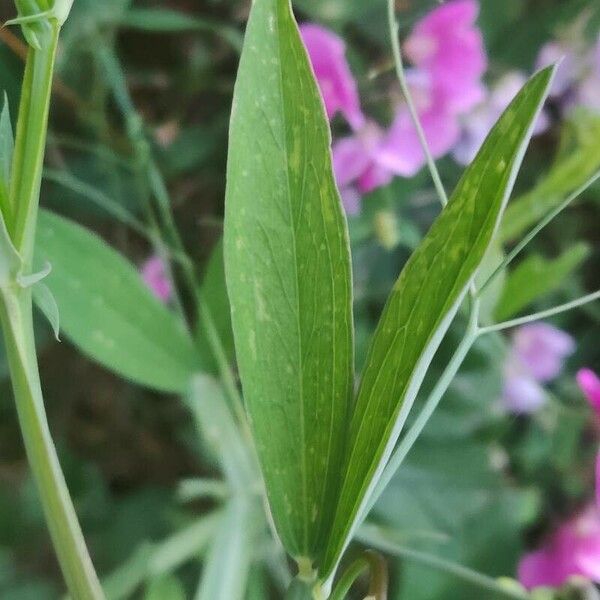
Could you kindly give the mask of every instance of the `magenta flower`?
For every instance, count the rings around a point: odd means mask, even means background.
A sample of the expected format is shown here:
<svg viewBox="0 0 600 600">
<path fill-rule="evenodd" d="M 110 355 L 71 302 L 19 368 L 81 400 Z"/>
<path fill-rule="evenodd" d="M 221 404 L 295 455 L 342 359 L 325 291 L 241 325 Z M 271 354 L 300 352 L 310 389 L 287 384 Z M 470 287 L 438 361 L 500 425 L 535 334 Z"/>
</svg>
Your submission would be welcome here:
<svg viewBox="0 0 600 600">
<path fill-rule="evenodd" d="M 406 42 L 406 52 L 414 66 L 407 73 L 408 82 L 430 150 L 435 159 L 449 153 L 460 137 L 459 115 L 470 109 L 486 96 L 480 79 L 488 64 L 481 34 L 475 25 L 479 4 L 474 0 L 456 0 L 436 9 L 418 23 Z M 401 103 L 398 107 L 390 130 L 386 133 L 374 123 L 367 123 L 351 137 L 341 140 L 334 145 L 334 167 L 347 209 L 358 210 L 357 195 L 365 194 L 390 183 L 394 176 L 412 177 L 426 164 L 426 158 L 407 106 Z"/>
<path fill-rule="evenodd" d="M 432 11 L 416 25 L 404 46 L 406 54 L 414 66 L 407 73 L 408 83 L 428 145 L 434 158 L 438 158 L 448 153 L 460 139 L 460 117 L 485 99 L 486 93 L 481 78 L 487 67 L 487 59 L 481 32 L 475 25 L 479 7 L 477 0 L 454 0 Z M 379 156 L 381 164 L 396 175 L 408 177 L 413 176 L 424 166 L 426 159 L 407 107 L 400 105 L 389 133 L 380 150 Z"/>
<path fill-rule="evenodd" d="M 476 21 L 479 11 L 479 3 L 475 0 L 456 0 L 447 3 L 432 11 L 417 24 L 405 43 L 404 48 L 407 56 L 416 67 L 428 73 L 437 88 L 443 90 L 446 96 L 446 108 L 453 112 L 465 112 L 483 100 L 485 92 L 480 80 L 487 67 L 487 61 L 482 34 L 476 26 Z"/>
<path fill-rule="evenodd" d="M 518 569 L 518 579 L 529 590 L 538 587 L 558 587 L 564 584 L 570 577 L 580 576 L 595 582 L 600 582 L 600 518 L 596 506 L 590 506 L 583 513 L 564 524 L 556 531 L 540 549 L 524 556 L 520 562 Z"/>
<path fill-rule="evenodd" d="M 142 265 L 141 272 L 142 277 L 145 283 L 152 292 L 161 302 L 166 303 L 170 301 L 173 292 L 171 283 L 166 270 L 163 260 L 159 256 L 155 256 L 150 258 Z"/>
<path fill-rule="evenodd" d="M 540 384 L 546 383 L 556 378 L 561 373 L 565 359 L 575 351 L 575 343 L 572 337 L 565 332 L 545 323 L 536 323 L 520 327 L 513 336 L 512 345 L 505 367 L 505 378 L 502 399 L 505 409 L 515 414 L 531 414 L 540 408 L 545 402 L 545 392 Z"/>
<path fill-rule="evenodd" d="M 365 124 L 365 119 L 361 110 L 357 86 L 346 59 L 344 42 L 340 37 L 323 27 L 313 24 L 305 24 L 300 27 L 300 31 L 314 70 L 324 101 L 328 117 L 332 118 L 339 112 L 344 116 L 353 129 L 359 129 Z"/>
<path fill-rule="evenodd" d="M 591 406 L 596 412 L 600 414 L 600 379 L 592 369 L 580 369 L 576 377 L 579 386 Z"/>
<path fill-rule="evenodd" d="M 367 193 L 380 186 L 385 185 L 391 181 L 393 175 L 383 169 L 379 159 L 380 149 L 385 135 L 379 126 L 372 122 L 368 122 L 363 128 L 352 136 L 343 138 L 333 145 L 333 163 L 337 181 L 340 188 L 344 189 L 353 183 L 361 193 Z"/>
</svg>

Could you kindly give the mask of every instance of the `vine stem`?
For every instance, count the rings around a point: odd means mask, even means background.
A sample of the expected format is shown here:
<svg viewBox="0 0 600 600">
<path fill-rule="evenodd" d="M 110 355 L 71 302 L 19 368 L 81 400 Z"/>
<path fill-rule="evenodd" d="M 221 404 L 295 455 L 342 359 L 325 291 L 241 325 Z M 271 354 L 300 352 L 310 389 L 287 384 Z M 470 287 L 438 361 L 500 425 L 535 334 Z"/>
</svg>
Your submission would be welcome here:
<svg viewBox="0 0 600 600">
<path fill-rule="evenodd" d="M 520 318 L 488 326 L 480 329 L 480 334 L 498 332 L 515 327 L 521 326 L 532 322 L 537 321 L 560 314 L 590 303 L 600 299 L 600 290 L 592 293 L 567 303 Z"/>
<path fill-rule="evenodd" d="M 407 82 L 399 38 L 399 26 L 396 17 L 395 4 L 395 0 L 388 0 L 388 20 L 395 68 L 397 76 L 421 145 L 426 158 L 429 170 L 442 206 L 446 206 L 448 202 L 448 197 L 442 182 L 434 159 L 432 155 L 414 102 Z"/>
<path fill-rule="evenodd" d="M 36 48 L 30 47 L 27 52 L 10 180 L 9 200 L 2 208 L 4 235 L 8 235 L 19 260 L 19 268 L 5 273 L 0 290 L 0 317 L 17 411 L 28 460 L 38 491 L 52 540 L 69 591 L 76 600 L 102 600 L 104 596 L 89 555 L 51 436 L 45 410 L 35 346 L 32 307 L 32 291 L 18 283 L 20 273 L 27 275 L 31 271 L 53 77 L 60 27 L 58 21 L 52 17 L 35 23 Z M 2 256 L 2 262 L 6 262 L 8 256 Z M 6 241 L 3 253 L 8 245 Z"/>
<path fill-rule="evenodd" d="M 80 600 L 102 600 L 104 596 L 86 546 L 52 440 L 45 411 L 36 356 L 33 326 L 31 290 L 16 290 L 4 292 L 0 305 L 0 320 L 4 337 L 11 377 L 19 420 L 28 459 L 38 490 L 55 550 L 68 588 L 73 598 Z"/>
</svg>

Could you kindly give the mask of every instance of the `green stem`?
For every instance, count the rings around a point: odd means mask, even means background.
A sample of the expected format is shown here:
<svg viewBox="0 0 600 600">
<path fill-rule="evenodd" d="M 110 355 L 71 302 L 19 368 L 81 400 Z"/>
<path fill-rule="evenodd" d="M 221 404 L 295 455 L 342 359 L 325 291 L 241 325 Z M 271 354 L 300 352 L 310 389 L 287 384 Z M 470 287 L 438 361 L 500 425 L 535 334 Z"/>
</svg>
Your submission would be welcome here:
<svg viewBox="0 0 600 600">
<path fill-rule="evenodd" d="M 600 290 L 567 303 L 542 311 L 520 318 L 488 326 L 480 329 L 480 333 L 483 334 L 503 331 L 511 328 L 520 326 L 554 316 L 595 301 L 600 299 Z"/>
<path fill-rule="evenodd" d="M 344 573 L 330 596 L 330 600 L 345 600 L 352 587 L 361 575 L 369 573 L 371 578 L 369 587 L 368 598 L 375 600 L 386 600 L 388 588 L 388 575 L 386 562 L 380 554 L 369 550 L 367 551 L 353 563 L 348 568 Z"/>
<path fill-rule="evenodd" d="M 19 286 L 16 281 L 19 273 L 12 272 L 3 284 L 0 294 L 0 318 L 18 415 L 28 459 L 38 490 L 56 553 L 69 590 L 77 600 L 98 600 L 104 597 L 87 550 L 50 433 L 44 406 L 36 354 L 32 310 L 32 291 Z M 25 67 L 12 167 L 8 207 L 4 205 L 2 216 L 15 249 L 20 258 L 20 273 L 28 276 L 32 262 L 53 77 L 60 27 L 56 19 L 44 19 L 32 26 L 36 47 L 29 48 Z M 19 14 L 35 13 L 37 8 L 46 9 L 47 5 L 19 2 Z"/>
<path fill-rule="evenodd" d="M 104 596 L 92 565 L 51 437 L 45 412 L 36 357 L 33 327 L 31 290 L 6 289 L 0 301 L 0 316 L 18 415 L 29 463 L 37 486 L 55 550 L 70 593 L 78 600 L 100 600 Z"/>
<path fill-rule="evenodd" d="M 56 21 L 41 22 L 39 38 L 42 45 L 41 50 L 29 48 L 25 69 L 21 96 L 11 177 L 9 201 L 9 213 L 5 217 L 13 242 L 23 261 L 25 270 L 31 265 L 42 175 L 54 67 L 60 29 Z"/>
<path fill-rule="evenodd" d="M 388 22 L 396 73 L 404 96 L 414 125 L 422 148 L 426 158 L 428 166 L 430 172 L 442 206 L 446 206 L 449 201 L 435 162 L 432 155 L 414 102 L 407 82 L 399 39 L 399 27 L 395 15 L 396 5 L 395 0 L 388 0 Z"/>
<path fill-rule="evenodd" d="M 546 215 L 514 248 L 488 278 L 478 291 L 478 296 L 481 297 L 483 293 L 499 275 L 500 273 L 504 271 L 525 248 L 546 226 L 564 210 L 580 195 L 584 192 L 600 178 L 600 171 L 598 171 L 580 187 L 571 194 L 560 204 Z"/>
</svg>

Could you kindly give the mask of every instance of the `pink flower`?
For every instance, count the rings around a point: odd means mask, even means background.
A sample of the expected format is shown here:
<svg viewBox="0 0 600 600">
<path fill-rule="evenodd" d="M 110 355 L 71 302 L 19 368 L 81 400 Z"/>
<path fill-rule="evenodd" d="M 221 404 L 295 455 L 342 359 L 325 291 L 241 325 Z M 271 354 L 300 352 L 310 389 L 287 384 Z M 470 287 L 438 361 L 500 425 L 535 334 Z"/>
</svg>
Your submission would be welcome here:
<svg viewBox="0 0 600 600">
<path fill-rule="evenodd" d="M 575 351 L 575 341 L 569 334 L 549 324 L 541 322 L 523 326 L 516 331 L 513 338 L 513 350 L 518 360 L 522 364 L 535 380 L 542 382 L 547 382 L 557 377 L 562 369 L 565 359 Z"/>
<path fill-rule="evenodd" d="M 361 110 L 357 86 L 345 57 L 345 45 L 342 39 L 332 32 L 325 28 L 314 24 L 305 24 L 300 27 L 300 31 L 314 70 L 324 101 L 328 117 L 333 118 L 338 112 L 342 113 L 353 129 L 359 129 L 365 124 L 365 119 Z"/>
<path fill-rule="evenodd" d="M 596 504 L 599 511 L 600 509 L 600 450 L 596 456 L 595 473 L 595 477 L 596 499 Z"/>
<path fill-rule="evenodd" d="M 352 191 L 360 195 L 368 193 L 381 186 L 389 184 L 393 177 L 393 172 L 382 165 L 380 158 L 380 151 L 385 135 L 379 126 L 373 122 L 369 122 L 360 130 L 350 137 L 342 138 L 333 145 L 333 164 L 337 182 L 342 192 L 342 199 L 350 198 L 350 203 L 353 203 Z"/>
<path fill-rule="evenodd" d="M 465 112 L 485 98 L 485 91 L 480 80 L 487 67 L 487 61 L 482 34 L 476 26 L 479 7 L 477 0 L 456 0 L 447 3 L 432 11 L 417 24 L 405 43 L 404 48 L 407 56 L 415 66 L 429 74 L 436 87 L 445 92 L 447 109 L 454 112 Z"/>
<path fill-rule="evenodd" d="M 554 533 L 540 549 L 524 556 L 521 561 L 518 568 L 518 576 L 521 583 L 529 590 L 538 587 L 558 587 L 565 583 L 570 577 L 580 576 L 595 582 L 600 582 L 600 518 L 596 506 L 590 506 L 583 513 L 564 524 Z"/>
<path fill-rule="evenodd" d="M 479 7 L 477 0 L 454 0 L 434 10 L 418 23 L 404 45 L 405 51 L 414 66 L 407 73 L 408 83 L 431 154 L 435 159 L 444 156 L 456 145 L 460 136 L 460 116 L 484 100 L 486 92 L 481 79 L 488 65 L 482 35 L 475 25 Z M 427 162 L 406 105 L 400 105 L 389 133 L 380 150 L 380 162 L 397 176 L 413 177 Z"/>
<path fill-rule="evenodd" d="M 582 35 L 574 35 L 572 41 L 550 42 L 541 49 L 537 61 L 537 66 L 542 67 L 562 59 L 562 63 L 559 68 L 552 86 L 551 95 L 558 103 L 564 114 L 568 114 L 579 105 L 593 111 L 600 112 L 600 36 L 591 50 L 581 42 Z"/>
<path fill-rule="evenodd" d="M 463 119 L 460 139 L 453 149 L 453 156 L 459 164 L 469 164 L 475 157 L 492 128 L 507 107 L 527 81 L 526 75 L 518 71 L 512 71 L 503 76 L 495 85 L 485 102 L 479 105 Z M 547 129 L 549 122 L 547 115 L 543 112 L 538 119 L 534 133 L 541 134 Z"/>
<path fill-rule="evenodd" d="M 577 376 L 576 376 L 578 384 L 592 408 L 598 413 L 600 414 L 600 379 L 595 372 L 590 369 L 585 368 L 578 371 Z"/>
<path fill-rule="evenodd" d="M 548 382 L 557 377 L 562 370 L 565 359 L 575 351 L 575 343 L 572 337 L 565 332 L 545 323 L 535 323 L 519 328 L 513 336 L 512 346 L 505 367 L 505 378 L 502 397 L 504 408 L 510 412 L 518 414 L 530 414 L 539 409 L 545 402 L 546 395 L 540 384 Z"/>
<path fill-rule="evenodd" d="M 595 46 L 587 56 L 588 68 L 587 74 L 582 82 L 579 90 L 578 99 L 580 104 L 590 110 L 600 112 L 600 34 Z"/>
<path fill-rule="evenodd" d="M 145 283 L 157 298 L 164 303 L 168 303 L 172 296 L 172 286 L 163 261 L 160 257 L 155 256 L 148 259 L 143 265 L 141 269 L 141 274 Z"/>
</svg>

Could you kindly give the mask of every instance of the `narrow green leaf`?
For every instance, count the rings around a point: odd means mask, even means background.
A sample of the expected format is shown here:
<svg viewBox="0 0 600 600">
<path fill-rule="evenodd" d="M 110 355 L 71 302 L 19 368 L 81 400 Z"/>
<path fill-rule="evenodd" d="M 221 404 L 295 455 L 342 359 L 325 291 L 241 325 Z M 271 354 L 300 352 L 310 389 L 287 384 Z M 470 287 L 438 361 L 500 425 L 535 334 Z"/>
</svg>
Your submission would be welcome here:
<svg viewBox="0 0 600 600">
<path fill-rule="evenodd" d="M 225 261 L 237 355 L 244 393 L 276 527 L 289 554 L 307 564 L 317 556 L 331 522 L 339 487 L 353 383 L 353 354 L 350 257 L 346 222 L 334 181 L 330 149 L 330 134 L 321 98 L 288 0 L 255 0 L 249 20 L 232 109 L 225 230 Z"/>
<path fill-rule="evenodd" d="M 211 376 L 197 375 L 193 380 L 188 400 L 188 404 L 191 409 L 203 438 L 210 444 L 229 483 L 235 490 L 247 492 L 249 487 L 256 485 L 258 475 L 249 443 L 244 440 L 234 420 L 221 387 Z"/>
<path fill-rule="evenodd" d="M 561 287 L 567 277 L 577 269 L 589 254 L 590 248 L 586 243 L 578 243 L 555 259 L 550 260 L 540 255 L 533 255 L 524 260 L 507 278 L 502 294 L 495 312 L 496 321 L 500 322 L 510 319 L 534 301 L 552 292 Z"/>
<path fill-rule="evenodd" d="M 204 567 L 198 591 L 196 595 L 196 600 L 244 600 L 247 581 L 254 550 L 252 544 L 253 522 L 261 521 L 253 511 L 248 498 L 238 495 L 230 500 L 225 510 L 218 530 L 208 554 Z"/>
<path fill-rule="evenodd" d="M 131 28 L 149 32 L 166 33 L 176 33 L 195 30 L 212 32 L 218 34 L 237 50 L 241 50 L 242 40 L 240 33 L 234 29 L 209 19 L 200 18 L 174 10 L 157 8 L 133 8 L 124 14 L 119 23 Z"/>
<path fill-rule="evenodd" d="M 490 246 L 511 192 L 537 117 L 541 109 L 554 71 L 548 68 L 535 75 L 513 101 L 491 132 L 475 160 L 463 176 L 449 202 L 403 270 L 389 298 L 371 344 L 364 369 L 349 433 L 349 450 L 338 508 L 328 548 L 319 571 L 327 577 L 335 566 L 392 451 L 433 357 L 454 317 Z"/>
<path fill-rule="evenodd" d="M 210 314 L 226 355 L 231 360 L 234 356 L 234 345 L 230 311 L 225 278 L 223 245 L 220 241 L 215 247 L 209 261 L 201 286 L 200 294 Z M 218 373 L 218 364 L 211 350 L 206 324 L 200 318 L 196 335 L 197 339 L 197 344 L 203 363 L 209 367 L 211 373 Z"/>
<path fill-rule="evenodd" d="M 170 575 L 152 580 L 148 583 L 145 595 L 143 600 L 186 600 L 185 589 L 180 581 L 174 576 Z"/>
<path fill-rule="evenodd" d="M 45 281 L 60 307 L 63 333 L 87 355 L 117 373 L 133 381 L 155 389 L 172 392 L 186 392 L 193 375 L 199 370 L 199 361 L 190 337 L 173 314 L 155 298 L 143 283 L 137 270 L 120 255 L 96 236 L 72 222 L 46 211 L 40 211 L 35 264 L 51 263 L 52 272 Z"/>
<path fill-rule="evenodd" d="M 14 149 L 14 140 L 9 107 L 8 97 L 4 93 L 4 101 L 0 118 L 0 206 L 4 212 L 8 206 L 8 202 L 10 186 L 10 174 L 12 166 L 12 160 Z"/>
<path fill-rule="evenodd" d="M 202 517 L 164 541 L 154 544 L 146 542 L 139 547 L 126 562 L 102 581 L 103 588 L 108 600 L 123 600 L 131 597 L 147 578 L 158 578 L 172 573 L 188 561 L 197 560 L 209 546 L 221 521 L 221 512 L 213 512 Z"/>
<path fill-rule="evenodd" d="M 57 341 L 60 341 L 60 319 L 58 306 L 54 297 L 51 291 L 44 283 L 38 282 L 33 288 L 33 293 L 35 304 L 46 318 L 51 326 L 55 337 Z"/>
</svg>

